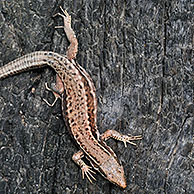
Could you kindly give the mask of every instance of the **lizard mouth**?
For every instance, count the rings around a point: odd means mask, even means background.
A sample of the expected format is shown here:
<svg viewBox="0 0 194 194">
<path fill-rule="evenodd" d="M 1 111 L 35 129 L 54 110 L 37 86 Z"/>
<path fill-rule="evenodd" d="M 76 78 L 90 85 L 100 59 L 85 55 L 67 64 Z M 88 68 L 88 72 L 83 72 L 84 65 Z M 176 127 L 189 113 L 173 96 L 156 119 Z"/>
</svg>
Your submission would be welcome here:
<svg viewBox="0 0 194 194">
<path fill-rule="evenodd" d="M 126 185 L 126 180 L 124 174 L 124 170 L 122 166 L 118 165 L 118 162 L 117 165 L 112 165 L 114 166 L 107 165 L 109 166 L 105 169 L 101 168 L 97 170 L 101 173 L 101 175 L 114 184 L 122 188 L 126 188 L 127 184 Z"/>
</svg>

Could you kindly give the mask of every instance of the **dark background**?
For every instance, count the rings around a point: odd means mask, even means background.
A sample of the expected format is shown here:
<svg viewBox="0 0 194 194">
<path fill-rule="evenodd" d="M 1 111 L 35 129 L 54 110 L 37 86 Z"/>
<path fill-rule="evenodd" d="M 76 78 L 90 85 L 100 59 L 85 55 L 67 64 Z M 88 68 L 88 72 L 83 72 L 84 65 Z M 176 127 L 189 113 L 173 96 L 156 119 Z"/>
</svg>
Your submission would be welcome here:
<svg viewBox="0 0 194 194">
<path fill-rule="evenodd" d="M 60 101 L 52 108 L 48 107 L 42 99 L 45 98 L 52 102 L 54 98 L 51 93 L 45 90 L 45 83 L 50 84 L 55 81 L 55 72 L 48 67 L 16 75 L 0 81 L 0 194 L 49 193 L 47 194 L 78 193 L 114 194 L 121 193 L 147 193 L 151 194 L 160 193 L 194 193 L 194 148 L 193 143 L 194 131 L 194 112 L 193 89 L 194 85 L 193 52 L 193 20 L 194 4 L 188 0 L 159 1 L 155 0 L 94 0 L 88 1 L 73 0 L 0 0 L 0 67 L 5 64 L 27 53 L 40 50 L 49 50 L 65 54 L 68 42 L 62 29 L 53 29 L 57 25 L 63 25 L 60 17 L 52 18 L 52 14 L 58 13 L 60 4 L 72 17 L 72 26 L 76 33 L 79 43 L 79 51 L 76 59 L 89 73 L 94 81 L 97 90 L 98 104 L 98 128 L 101 133 L 108 129 L 115 129 L 125 134 L 142 135 L 143 139 L 137 142 L 137 147 L 129 145 L 126 149 L 122 143 L 110 139 L 108 143 L 115 151 L 124 167 L 128 186 L 123 190 L 105 180 L 98 172 L 95 176 L 97 180 L 91 185 L 87 179 L 82 180 L 81 171 L 71 158 L 78 149 L 65 127 L 61 113 Z"/>
</svg>

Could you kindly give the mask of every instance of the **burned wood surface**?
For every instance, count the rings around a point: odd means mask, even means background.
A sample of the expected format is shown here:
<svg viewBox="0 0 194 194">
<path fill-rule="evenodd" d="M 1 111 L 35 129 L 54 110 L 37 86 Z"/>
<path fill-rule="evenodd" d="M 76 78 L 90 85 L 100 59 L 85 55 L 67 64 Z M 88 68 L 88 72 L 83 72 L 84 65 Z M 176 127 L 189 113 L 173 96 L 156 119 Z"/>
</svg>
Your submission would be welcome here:
<svg viewBox="0 0 194 194">
<path fill-rule="evenodd" d="M 65 127 L 61 112 L 60 101 L 53 107 L 48 107 L 42 99 L 45 98 L 52 102 L 53 98 L 52 94 L 45 90 L 45 83 L 51 84 L 55 79 L 55 72 L 48 67 L 16 75 L 0 81 L 0 194 L 43 193 L 51 194 L 74 193 L 94 193 L 98 194 L 117 193 L 194 193 L 194 150 L 193 146 L 194 128 L 194 109 L 193 94 L 194 80 L 193 57 L 193 6 L 190 0 L 181 1 L 175 0 L 169 1 L 141 0 L 143 1 L 101 0 L 82 1 L 58 0 L 2 0 L 0 4 L 0 67 L 5 64 L 27 53 L 40 50 L 49 50 L 65 54 L 68 43 L 63 30 L 53 28 L 62 24 L 61 17 L 51 17 L 59 11 L 60 5 L 72 15 L 72 26 L 76 33 L 79 43 L 79 51 L 76 59 L 87 71 L 94 81 L 97 90 L 98 104 L 98 128 L 101 133 L 108 129 L 116 129 L 125 134 L 142 135 L 143 139 L 139 141 L 137 147 L 129 145 L 126 149 L 122 143 L 111 140 L 108 143 L 116 152 L 124 167 L 128 186 L 123 190 L 111 184 L 97 173 L 95 177 L 98 180 L 91 185 L 88 180 L 82 180 L 81 171 L 71 159 L 72 156 L 78 149 Z"/>
</svg>

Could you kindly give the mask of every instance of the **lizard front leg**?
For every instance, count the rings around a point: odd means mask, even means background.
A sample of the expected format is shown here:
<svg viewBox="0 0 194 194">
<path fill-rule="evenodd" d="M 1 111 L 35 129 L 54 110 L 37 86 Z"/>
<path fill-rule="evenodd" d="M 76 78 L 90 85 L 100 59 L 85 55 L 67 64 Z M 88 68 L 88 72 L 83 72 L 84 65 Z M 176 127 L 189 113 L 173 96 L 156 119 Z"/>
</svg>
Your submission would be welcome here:
<svg viewBox="0 0 194 194">
<path fill-rule="evenodd" d="M 79 151 L 72 156 L 72 160 L 79 166 L 80 166 L 80 167 L 82 171 L 82 178 L 84 179 L 85 174 L 86 176 L 91 183 L 93 183 L 91 179 L 91 178 L 95 180 L 96 180 L 92 174 L 92 173 L 96 174 L 95 172 L 90 169 L 93 168 L 89 166 L 85 164 L 85 163 L 82 159 L 84 156 L 84 154 L 82 150 Z"/>
<path fill-rule="evenodd" d="M 140 136 L 124 135 L 120 133 L 115 130 L 108 130 L 106 131 L 102 134 L 101 135 L 100 137 L 102 141 L 105 141 L 109 139 L 110 138 L 112 138 L 123 142 L 125 146 L 126 147 L 127 147 L 127 143 L 129 143 L 133 145 L 137 145 L 131 141 L 138 140 L 142 139 L 142 137 Z"/>
</svg>

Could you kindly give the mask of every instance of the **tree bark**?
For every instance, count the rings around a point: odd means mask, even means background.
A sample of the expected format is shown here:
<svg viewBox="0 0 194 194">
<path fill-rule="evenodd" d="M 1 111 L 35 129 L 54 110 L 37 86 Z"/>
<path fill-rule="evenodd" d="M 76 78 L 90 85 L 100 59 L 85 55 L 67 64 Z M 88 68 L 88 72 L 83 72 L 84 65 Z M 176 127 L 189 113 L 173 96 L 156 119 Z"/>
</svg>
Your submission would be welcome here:
<svg viewBox="0 0 194 194">
<path fill-rule="evenodd" d="M 143 139 L 137 143 L 137 147 L 130 145 L 125 149 L 123 143 L 110 140 L 108 143 L 117 154 L 124 167 L 128 187 L 123 190 L 111 184 L 97 173 L 95 177 L 97 181 L 92 184 L 87 180 L 82 180 L 81 171 L 71 159 L 72 155 L 79 150 L 66 128 L 61 113 L 60 101 L 53 107 L 48 107 L 42 99 L 46 98 L 51 103 L 54 98 L 51 93 L 45 90 L 45 83 L 51 84 L 55 79 L 55 72 L 48 67 L 19 74 L 0 81 L 0 193 L 4 194 L 39 193 L 55 194 L 74 193 L 94 193 L 98 194 L 117 193 L 194 193 L 194 157 L 193 139 L 194 133 L 194 115 L 193 88 L 194 84 L 193 51 L 193 36 L 192 32 L 193 14 L 191 1 L 182 1 L 174 0 L 170 1 L 100 0 L 83 1 L 57 0 L 8 0 L 0 2 L 0 67 L 5 64 L 27 53 L 40 50 L 51 50 L 65 55 L 68 45 L 68 41 L 62 29 L 55 29 L 54 27 L 62 24 L 62 18 L 52 16 L 59 11 L 60 4 L 72 17 L 72 26 L 78 38 L 79 48 L 77 59 L 78 63 L 84 67 L 93 79 L 97 90 L 98 104 L 98 128 L 101 133 L 108 129 L 115 129 L 125 134 L 142 135 Z"/>
</svg>

